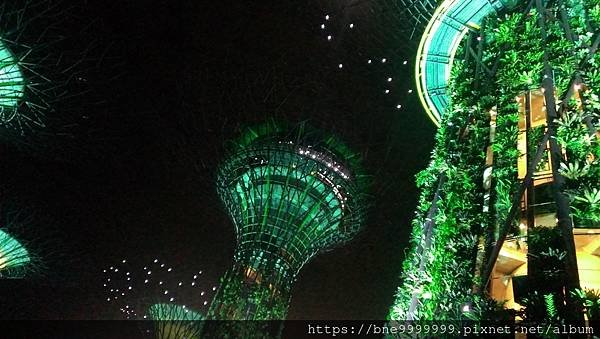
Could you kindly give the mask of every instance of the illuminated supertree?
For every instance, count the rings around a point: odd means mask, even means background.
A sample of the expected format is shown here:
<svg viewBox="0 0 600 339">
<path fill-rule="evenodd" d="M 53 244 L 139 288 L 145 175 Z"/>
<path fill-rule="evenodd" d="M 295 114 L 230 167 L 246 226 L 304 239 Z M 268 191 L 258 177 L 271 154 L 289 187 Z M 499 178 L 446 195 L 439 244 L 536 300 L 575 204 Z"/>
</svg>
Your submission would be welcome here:
<svg viewBox="0 0 600 339">
<path fill-rule="evenodd" d="M 24 245 L 4 231 L 0 229 L 0 278 L 9 278 L 22 277 L 24 271 L 26 267 L 31 261 L 29 253 Z"/>
<path fill-rule="evenodd" d="M 83 36 L 93 25 L 72 33 L 70 25 L 76 25 L 78 8 L 60 1 L 48 0 L 17 0 L 3 2 L 0 7 L 0 142 L 8 143 L 43 153 L 51 141 L 48 137 L 59 138 L 65 136 L 73 136 L 78 128 L 88 120 L 91 109 L 96 103 L 92 88 L 97 81 L 90 76 L 105 56 L 100 45 L 92 38 Z"/>
<path fill-rule="evenodd" d="M 0 211 L 1 218 L 0 225 L 0 279 L 20 279 L 40 275 L 45 271 L 43 262 L 40 258 L 38 251 L 42 248 L 47 247 L 42 239 L 37 239 L 37 231 L 29 228 L 35 227 L 33 219 L 30 215 L 25 216 L 25 214 L 30 212 L 22 210 L 17 211 L 9 210 L 5 205 L 2 211 Z"/>
<path fill-rule="evenodd" d="M 119 263 L 111 266 L 103 270 L 104 278 L 102 283 L 104 287 L 106 302 L 118 308 L 123 318 L 134 320 L 155 319 L 168 310 L 165 305 L 180 305 L 170 310 L 182 309 L 184 314 L 190 306 L 200 313 L 205 313 L 209 305 L 210 296 L 217 290 L 216 286 L 204 286 L 201 277 L 203 273 L 201 270 L 195 272 L 169 265 L 155 258 L 150 264 L 144 266 L 131 263 L 126 258 Z M 152 305 L 164 305 L 161 307 L 156 306 L 152 309 Z"/>
<path fill-rule="evenodd" d="M 360 172 L 358 157 L 336 138 L 311 129 L 304 124 L 291 127 L 274 123 L 267 123 L 255 128 L 250 128 L 232 144 L 230 155 L 218 170 L 217 189 L 235 226 L 237 238 L 233 267 L 225 274 L 220 288 L 209 310 L 208 319 L 251 320 L 278 320 L 285 319 L 291 296 L 291 288 L 302 266 L 317 254 L 347 242 L 357 234 L 363 225 L 367 201 L 365 194 L 366 177 Z"/>
<path fill-rule="evenodd" d="M 579 321 L 583 318 L 581 296 L 587 294 L 580 289 L 597 289 L 600 269 L 598 228 L 600 219 L 600 150 L 598 142 L 600 119 L 600 102 L 596 93 L 600 85 L 598 47 L 600 40 L 600 2 L 569 0 L 547 1 L 482 1 L 446 0 L 441 4 L 428 25 L 419 46 L 416 64 L 418 91 L 427 113 L 439 127 L 431 165 L 416 177 L 422 192 L 416 218 L 413 222 L 412 249 L 404 264 L 403 280 L 390 314 L 391 319 L 409 320 L 508 319 L 525 307 L 519 318 L 537 322 Z"/>
<path fill-rule="evenodd" d="M 163 303 L 152 304 L 147 312 L 149 318 L 153 320 L 155 324 L 155 334 L 158 339 L 171 339 L 186 338 L 191 339 L 196 338 L 200 338 L 204 316 L 202 314 L 185 307 L 178 305 Z"/>
</svg>

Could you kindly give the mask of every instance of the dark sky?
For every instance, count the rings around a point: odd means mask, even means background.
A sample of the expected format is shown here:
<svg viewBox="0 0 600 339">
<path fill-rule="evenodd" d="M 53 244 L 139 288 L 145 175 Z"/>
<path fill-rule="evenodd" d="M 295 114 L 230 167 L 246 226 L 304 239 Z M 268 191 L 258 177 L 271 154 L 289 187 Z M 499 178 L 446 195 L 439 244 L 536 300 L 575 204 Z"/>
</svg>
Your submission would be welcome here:
<svg viewBox="0 0 600 339">
<path fill-rule="evenodd" d="M 347 246 L 319 256 L 304 267 L 294 287 L 289 319 L 384 319 L 397 285 L 417 196 L 413 175 L 427 164 L 434 132 L 413 91 L 414 41 L 408 42 L 400 27 L 370 10 L 367 5 L 342 10 L 338 1 L 127 1 L 111 2 L 91 0 L 78 12 L 81 24 L 94 21 L 89 39 L 106 45 L 109 57 L 90 71 L 91 96 L 106 99 L 85 114 L 91 116 L 72 139 L 60 141 L 41 156 L 7 145 L 2 148 L 3 206 L 32 214 L 22 232 L 45 258 L 46 270 L 42 276 L 24 281 L 3 281 L 2 305 L 8 305 L 5 317 L 56 319 L 94 319 L 119 318 L 118 310 L 105 302 L 101 270 L 125 258 L 143 263 L 160 256 L 182 270 L 200 268 L 205 272 L 204 283 L 210 287 L 230 265 L 234 246 L 233 226 L 221 206 L 214 185 L 215 170 L 224 155 L 223 142 L 236 136 L 240 127 L 273 117 L 294 122 L 308 120 L 312 125 L 336 134 L 364 156 L 365 169 L 373 175 L 372 208 L 363 233 Z M 77 24 L 70 24 L 64 31 L 76 31 Z"/>
</svg>

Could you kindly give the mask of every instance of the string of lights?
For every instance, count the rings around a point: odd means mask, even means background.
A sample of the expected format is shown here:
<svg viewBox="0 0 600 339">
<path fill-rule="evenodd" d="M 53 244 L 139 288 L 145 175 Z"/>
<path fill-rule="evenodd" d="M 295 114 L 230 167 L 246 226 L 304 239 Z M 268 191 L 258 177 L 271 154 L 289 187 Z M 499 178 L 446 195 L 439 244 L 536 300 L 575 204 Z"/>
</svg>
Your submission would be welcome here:
<svg viewBox="0 0 600 339">
<path fill-rule="evenodd" d="M 104 278 L 102 284 L 106 302 L 118 309 L 122 317 L 126 319 L 139 320 L 156 318 L 156 312 L 150 310 L 151 306 L 160 304 L 177 305 L 183 310 L 192 309 L 196 312 L 205 313 L 217 286 L 207 286 L 202 280 L 203 270 L 191 272 L 187 269 L 172 266 L 157 258 L 148 264 L 141 266 L 124 259 L 120 262 L 102 270 Z"/>
</svg>

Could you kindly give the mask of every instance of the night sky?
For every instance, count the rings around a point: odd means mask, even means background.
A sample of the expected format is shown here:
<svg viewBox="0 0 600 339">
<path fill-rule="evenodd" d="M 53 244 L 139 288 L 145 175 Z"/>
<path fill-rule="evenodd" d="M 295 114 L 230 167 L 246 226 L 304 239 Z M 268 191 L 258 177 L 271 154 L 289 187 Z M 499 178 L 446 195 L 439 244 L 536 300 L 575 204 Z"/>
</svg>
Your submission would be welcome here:
<svg viewBox="0 0 600 339">
<path fill-rule="evenodd" d="M 305 122 L 335 134 L 363 155 L 367 172 L 372 175 L 372 207 L 363 233 L 345 247 L 320 255 L 303 268 L 292 292 L 289 319 L 383 319 L 387 315 L 399 278 L 417 197 L 413 176 L 426 166 L 433 143 L 434 127 L 425 114 L 413 89 L 415 46 L 397 18 L 372 7 L 369 1 L 343 7 L 348 1 L 175 1 L 134 0 L 113 2 L 89 0 L 77 11 L 78 21 L 64 25 L 65 32 L 74 32 L 92 23 L 83 39 L 106 47 L 86 77 L 90 90 L 79 97 L 95 102 L 85 106 L 86 123 L 78 122 L 72 137 L 59 139 L 41 151 L 31 151 L 7 142 L 1 149 L 2 205 L 4 212 L 18 210 L 27 216 L 20 231 L 44 259 L 45 271 L 27 280 L 0 281 L 3 318 L 46 319 L 121 319 L 119 310 L 106 301 L 102 270 L 126 258 L 141 265 L 158 257 L 181 270 L 203 270 L 202 284 L 213 287 L 231 263 L 234 245 L 233 226 L 220 203 L 214 184 L 216 168 L 225 155 L 224 142 L 238 135 L 240 128 L 272 118 Z"/>
</svg>

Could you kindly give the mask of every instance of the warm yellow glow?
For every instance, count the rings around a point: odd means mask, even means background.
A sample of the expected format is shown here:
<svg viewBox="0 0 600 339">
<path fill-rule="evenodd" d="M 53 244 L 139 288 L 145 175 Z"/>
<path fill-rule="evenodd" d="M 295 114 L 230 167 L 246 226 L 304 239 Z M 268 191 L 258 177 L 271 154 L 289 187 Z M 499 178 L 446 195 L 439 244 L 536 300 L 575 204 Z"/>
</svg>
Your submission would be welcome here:
<svg viewBox="0 0 600 339">
<path fill-rule="evenodd" d="M 526 245 L 521 242 L 519 247 L 514 240 L 505 242 L 500 252 L 498 260 L 494 269 L 490 286 L 490 294 L 495 300 L 502 301 L 506 301 L 505 307 L 513 309 L 519 309 L 523 306 L 515 302 L 513 291 L 513 277 L 523 276 L 527 274 L 527 260 L 526 256 L 527 252 Z"/>
<path fill-rule="evenodd" d="M 526 260 L 527 249 L 525 244 L 521 243 L 518 250 L 515 241 L 506 241 L 502 248 L 492 276 L 492 282 L 490 288 L 490 294 L 495 300 L 502 301 L 506 301 L 505 307 L 518 309 L 522 306 L 514 301 L 512 278 L 525 275 L 527 274 L 527 258 Z M 574 233 L 577 261 L 580 283 L 582 289 L 600 289 L 600 230 L 580 229 L 575 229 Z"/>
<path fill-rule="evenodd" d="M 536 149 L 528 149 L 527 133 L 530 129 L 546 125 L 546 117 L 545 100 L 542 89 L 529 91 L 515 97 L 516 102 L 519 104 L 519 120 L 518 124 L 519 130 L 517 147 L 519 152 L 519 156 L 517 166 L 519 179 L 524 179 L 527 173 L 528 163 L 531 157 L 528 156 L 528 152 L 535 153 Z M 542 158 L 541 162 L 547 165 L 543 168 L 538 168 L 534 175 L 534 186 L 549 182 L 551 181 L 551 162 L 550 153 L 546 151 L 545 158 Z M 548 150 L 549 146 L 547 143 L 546 147 Z"/>
</svg>

